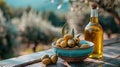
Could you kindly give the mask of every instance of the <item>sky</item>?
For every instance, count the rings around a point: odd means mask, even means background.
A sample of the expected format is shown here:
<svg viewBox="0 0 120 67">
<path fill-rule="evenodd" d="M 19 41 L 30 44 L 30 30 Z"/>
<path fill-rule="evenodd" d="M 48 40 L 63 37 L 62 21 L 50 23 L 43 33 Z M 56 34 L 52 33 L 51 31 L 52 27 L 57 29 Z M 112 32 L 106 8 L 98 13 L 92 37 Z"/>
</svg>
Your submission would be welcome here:
<svg viewBox="0 0 120 67">
<path fill-rule="evenodd" d="M 29 6 L 30 6 L 35 9 L 40 11 L 49 10 L 57 10 L 57 6 L 58 6 L 60 0 L 55 0 L 55 2 L 53 3 L 51 3 L 51 0 L 5 0 L 8 5 L 15 8 L 23 8 Z M 68 9 L 69 4 L 68 6 L 68 0 L 65 0 L 63 5 L 61 9 L 59 10 L 63 11 L 67 11 Z"/>
</svg>

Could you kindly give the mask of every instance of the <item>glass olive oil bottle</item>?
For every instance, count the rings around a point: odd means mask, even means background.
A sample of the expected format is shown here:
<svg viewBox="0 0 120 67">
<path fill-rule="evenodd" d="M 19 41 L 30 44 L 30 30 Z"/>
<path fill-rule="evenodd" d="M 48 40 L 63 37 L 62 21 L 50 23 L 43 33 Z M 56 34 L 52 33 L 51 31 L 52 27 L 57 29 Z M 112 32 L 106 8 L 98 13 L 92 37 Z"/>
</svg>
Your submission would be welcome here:
<svg viewBox="0 0 120 67">
<path fill-rule="evenodd" d="M 91 12 L 90 21 L 85 28 L 84 34 L 85 40 L 93 42 L 95 45 L 94 44 L 94 49 L 93 53 L 88 57 L 93 58 L 99 59 L 103 57 L 103 30 L 101 26 L 98 21 L 98 9 L 96 4 L 93 4 L 91 7 Z"/>
</svg>

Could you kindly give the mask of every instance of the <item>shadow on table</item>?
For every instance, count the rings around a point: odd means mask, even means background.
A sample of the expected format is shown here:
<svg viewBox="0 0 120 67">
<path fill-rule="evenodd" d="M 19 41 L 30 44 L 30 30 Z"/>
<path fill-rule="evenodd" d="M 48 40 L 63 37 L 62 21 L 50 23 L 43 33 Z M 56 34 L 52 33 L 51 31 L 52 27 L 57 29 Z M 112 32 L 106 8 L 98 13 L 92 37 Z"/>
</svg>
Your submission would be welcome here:
<svg viewBox="0 0 120 67">
<path fill-rule="evenodd" d="M 72 63 L 67 63 L 72 67 L 120 67 L 120 59 L 107 57 L 104 57 L 102 62 L 100 58 L 100 60 L 89 59 L 82 62 Z M 69 67 L 65 65 L 64 64 L 63 60 L 62 62 L 58 62 L 57 64 L 53 65 L 47 65 L 47 67 Z"/>
</svg>

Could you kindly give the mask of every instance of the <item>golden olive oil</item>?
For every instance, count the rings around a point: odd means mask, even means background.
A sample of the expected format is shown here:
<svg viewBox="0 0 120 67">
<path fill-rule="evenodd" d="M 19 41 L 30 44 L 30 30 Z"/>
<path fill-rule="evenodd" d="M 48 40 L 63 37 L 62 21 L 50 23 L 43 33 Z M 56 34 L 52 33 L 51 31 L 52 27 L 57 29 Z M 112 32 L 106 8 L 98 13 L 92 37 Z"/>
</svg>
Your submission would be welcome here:
<svg viewBox="0 0 120 67">
<path fill-rule="evenodd" d="M 85 40 L 90 41 L 94 43 L 94 49 L 93 53 L 88 57 L 92 58 L 97 58 L 98 59 L 103 57 L 103 30 L 101 26 L 98 22 L 98 9 L 96 8 L 92 9 L 94 8 L 91 8 L 91 14 L 90 21 L 85 28 L 84 34 Z"/>
</svg>

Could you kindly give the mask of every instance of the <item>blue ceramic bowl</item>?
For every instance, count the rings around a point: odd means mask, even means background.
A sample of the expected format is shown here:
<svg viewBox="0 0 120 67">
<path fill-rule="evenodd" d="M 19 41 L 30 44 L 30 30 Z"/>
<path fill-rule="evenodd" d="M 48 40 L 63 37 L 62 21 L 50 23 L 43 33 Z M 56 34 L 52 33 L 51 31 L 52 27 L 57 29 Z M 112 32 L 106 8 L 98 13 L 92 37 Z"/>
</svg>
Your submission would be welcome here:
<svg viewBox="0 0 120 67">
<path fill-rule="evenodd" d="M 90 42 L 91 41 L 82 40 L 81 39 L 80 44 L 84 45 L 82 44 L 87 44 L 91 46 L 88 48 L 64 48 L 56 47 L 55 45 L 56 43 L 55 42 L 53 43 L 52 44 L 54 51 L 58 56 L 65 60 L 69 62 L 76 62 L 81 61 L 89 56 L 93 51 L 94 47 L 94 43 Z"/>
</svg>

